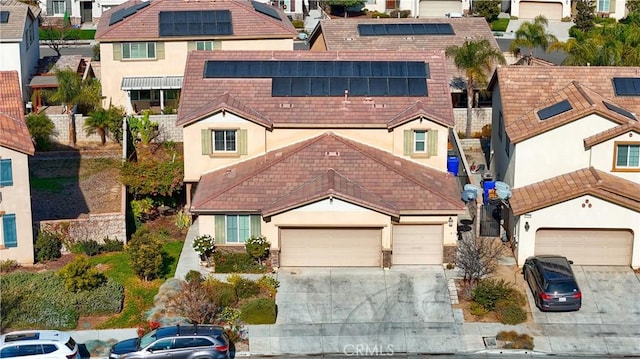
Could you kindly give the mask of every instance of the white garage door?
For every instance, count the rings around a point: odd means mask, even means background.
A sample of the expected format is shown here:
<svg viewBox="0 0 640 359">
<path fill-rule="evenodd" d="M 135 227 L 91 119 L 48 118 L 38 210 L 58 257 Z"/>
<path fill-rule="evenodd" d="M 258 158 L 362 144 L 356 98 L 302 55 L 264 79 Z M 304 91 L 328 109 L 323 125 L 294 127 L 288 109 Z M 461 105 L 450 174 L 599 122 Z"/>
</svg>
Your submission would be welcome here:
<svg viewBox="0 0 640 359">
<path fill-rule="evenodd" d="M 392 262 L 394 265 L 407 264 L 442 264 L 443 258 L 443 234 L 442 225 L 397 225 L 393 227 L 393 241 Z"/>
<path fill-rule="evenodd" d="M 342 266 L 365 267 L 381 267 L 381 230 L 377 228 L 351 228 L 345 229 L 325 228 L 323 229 L 281 229 L 280 233 L 281 239 L 280 265 L 284 267 L 313 266 Z"/>
<path fill-rule="evenodd" d="M 543 229 L 537 231 L 536 236 L 535 254 L 553 254 L 562 255 L 573 261 L 577 265 L 630 265 L 631 261 L 633 237 L 632 232 L 627 230 L 585 229 Z"/>
<path fill-rule="evenodd" d="M 524 19 L 532 19 L 539 15 L 543 15 L 549 20 L 562 20 L 562 3 L 537 2 L 533 2 L 527 1 L 525 2 L 520 2 L 519 14 L 519 18 Z"/>
<path fill-rule="evenodd" d="M 461 2 L 457 0 L 421 0 L 419 6 L 419 17 L 423 18 L 426 17 L 446 17 L 450 13 L 462 13 Z"/>
</svg>

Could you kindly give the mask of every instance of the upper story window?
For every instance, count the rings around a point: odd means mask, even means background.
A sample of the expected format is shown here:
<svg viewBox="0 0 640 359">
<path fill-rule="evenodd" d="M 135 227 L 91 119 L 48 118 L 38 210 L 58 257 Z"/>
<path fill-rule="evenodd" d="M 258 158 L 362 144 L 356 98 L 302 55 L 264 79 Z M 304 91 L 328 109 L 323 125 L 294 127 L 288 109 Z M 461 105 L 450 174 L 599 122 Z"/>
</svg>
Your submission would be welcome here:
<svg viewBox="0 0 640 359">
<path fill-rule="evenodd" d="M 597 12 L 606 12 L 606 13 L 610 12 L 610 0 L 598 0 L 597 7 Z"/>
<path fill-rule="evenodd" d="M 614 169 L 625 170 L 640 170 L 640 144 L 636 143 L 616 143 L 615 148 L 615 156 L 616 160 Z"/>
<path fill-rule="evenodd" d="M 13 186 L 12 165 L 11 159 L 0 159 L 0 187 L 9 186 Z"/>
<path fill-rule="evenodd" d="M 202 132 L 202 155 L 240 155 L 247 154 L 247 130 L 241 129 L 204 129 Z"/>
<path fill-rule="evenodd" d="M 214 41 L 196 41 L 196 49 L 199 50 L 212 50 L 214 49 L 213 42 Z"/>
<path fill-rule="evenodd" d="M 153 42 L 136 42 L 134 43 L 122 43 L 122 59 L 156 59 L 156 44 Z"/>
<path fill-rule="evenodd" d="M 236 144 L 236 130 L 213 130 L 214 144 L 214 151 L 235 152 L 237 147 Z"/>
<path fill-rule="evenodd" d="M 60 15 L 64 14 L 66 10 L 65 1 L 66 0 L 52 0 L 52 6 L 53 14 L 60 14 Z"/>
<path fill-rule="evenodd" d="M 432 156 L 437 155 L 438 149 L 438 130 L 433 130 L 420 129 L 416 130 L 405 130 L 404 135 L 404 155 L 409 156 L 415 155 L 418 156 Z"/>
</svg>

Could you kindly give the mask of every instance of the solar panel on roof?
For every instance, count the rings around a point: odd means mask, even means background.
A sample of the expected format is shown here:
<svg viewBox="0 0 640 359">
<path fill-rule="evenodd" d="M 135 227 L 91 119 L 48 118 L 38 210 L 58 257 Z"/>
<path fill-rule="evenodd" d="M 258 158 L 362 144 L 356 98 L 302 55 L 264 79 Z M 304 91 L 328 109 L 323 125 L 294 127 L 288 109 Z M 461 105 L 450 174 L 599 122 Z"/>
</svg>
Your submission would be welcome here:
<svg viewBox="0 0 640 359">
<path fill-rule="evenodd" d="M 540 120 L 545 120 L 565 112 L 572 110 L 572 107 L 568 100 L 564 100 L 562 101 L 542 109 L 537 112 L 538 116 Z"/>
<path fill-rule="evenodd" d="M 603 101 L 603 103 L 607 109 L 608 109 L 626 117 L 633 120 L 637 120 L 636 116 L 632 113 L 631 112 L 617 106 L 605 101 Z"/>
<path fill-rule="evenodd" d="M 120 9 L 111 14 L 110 19 L 109 26 L 119 22 L 128 17 L 134 14 L 138 11 L 150 5 L 150 1 L 146 1 L 126 8 Z"/>
<path fill-rule="evenodd" d="M 10 12 L 8 11 L 0 11 L 0 23 L 8 23 L 9 17 Z"/>
<path fill-rule="evenodd" d="M 205 11 L 161 11 L 159 14 L 159 31 L 160 36 L 190 36 L 213 35 L 231 35 L 233 32 L 231 22 L 230 10 L 207 10 Z"/>
<path fill-rule="evenodd" d="M 451 35 L 455 34 L 451 25 L 447 23 L 399 23 L 395 24 L 358 24 L 358 31 L 360 36 L 379 36 L 392 35 L 390 36 L 401 35 Z"/>
<path fill-rule="evenodd" d="M 640 96 L 640 78 L 630 78 L 615 77 L 613 80 L 614 91 L 617 96 Z"/>
<path fill-rule="evenodd" d="M 278 12 L 272 6 L 262 3 L 255 1 L 251 1 L 251 2 L 253 6 L 256 11 L 263 14 L 278 20 L 282 21 L 282 20 Z"/>
</svg>

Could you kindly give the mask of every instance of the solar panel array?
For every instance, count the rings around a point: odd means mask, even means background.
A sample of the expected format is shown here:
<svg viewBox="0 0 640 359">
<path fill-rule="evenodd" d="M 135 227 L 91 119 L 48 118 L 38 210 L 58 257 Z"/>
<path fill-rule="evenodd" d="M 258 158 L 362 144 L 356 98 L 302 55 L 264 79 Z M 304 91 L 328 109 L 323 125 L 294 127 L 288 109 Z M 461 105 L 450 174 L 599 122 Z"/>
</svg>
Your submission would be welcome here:
<svg viewBox="0 0 640 359">
<path fill-rule="evenodd" d="M 272 78 L 272 96 L 276 97 L 289 96 L 343 96 L 347 90 L 350 96 L 428 96 L 426 80 L 429 76 L 428 64 L 417 61 L 215 61 L 211 60 L 205 63 L 203 78 Z"/>
<path fill-rule="evenodd" d="M 358 24 L 358 31 L 361 36 L 377 36 L 400 35 L 455 35 L 454 31 L 450 23 L 401 23 L 399 24 Z"/>
<path fill-rule="evenodd" d="M 9 16 L 10 12 L 8 11 L 0 11 L 0 23 L 8 23 Z"/>
<path fill-rule="evenodd" d="M 159 36 L 187 36 L 210 35 L 232 35 L 233 33 L 231 14 L 229 10 L 208 10 L 204 11 L 161 11 L 159 14 Z"/>
<path fill-rule="evenodd" d="M 565 112 L 572 110 L 572 107 L 568 100 L 564 100 L 560 102 L 540 110 L 537 113 L 540 120 L 545 120 Z"/>
<path fill-rule="evenodd" d="M 110 19 L 109 26 L 119 22 L 128 17 L 134 14 L 138 11 L 150 5 L 150 1 L 146 1 L 127 8 L 120 9 L 111 14 Z"/>
<path fill-rule="evenodd" d="M 267 4 L 261 3 L 257 1 L 251 1 L 251 2 L 253 6 L 256 11 L 263 14 L 278 20 L 282 21 L 282 20 L 279 13 L 271 6 Z"/>
<path fill-rule="evenodd" d="M 623 78 L 617 77 L 613 78 L 613 82 L 614 90 L 616 96 L 640 96 L 640 78 Z"/>
<path fill-rule="evenodd" d="M 638 121 L 637 120 L 636 116 L 632 113 L 631 112 L 617 106 L 605 101 L 603 101 L 603 103 L 607 109 L 608 109 L 628 118 L 634 120 Z"/>
</svg>

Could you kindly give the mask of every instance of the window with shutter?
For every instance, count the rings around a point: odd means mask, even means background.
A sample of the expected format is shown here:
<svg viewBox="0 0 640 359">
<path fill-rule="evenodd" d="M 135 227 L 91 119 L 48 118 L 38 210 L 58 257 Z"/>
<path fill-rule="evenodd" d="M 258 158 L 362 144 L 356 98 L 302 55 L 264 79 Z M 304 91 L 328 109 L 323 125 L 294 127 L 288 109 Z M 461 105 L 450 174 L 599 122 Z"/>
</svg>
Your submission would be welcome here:
<svg viewBox="0 0 640 359">
<path fill-rule="evenodd" d="M 203 155 L 240 155 L 246 155 L 248 152 L 248 131 L 245 129 L 203 129 L 201 132 L 201 146 Z"/>
<path fill-rule="evenodd" d="M 3 245 L 7 248 L 17 247 L 17 240 L 16 219 L 15 214 L 2 214 L 3 236 L 3 240 L 4 238 Z"/>
<path fill-rule="evenodd" d="M 0 159 L 0 187 L 9 186 L 13 186 L 12 165 L 11 159 Z"/>
</svg>

